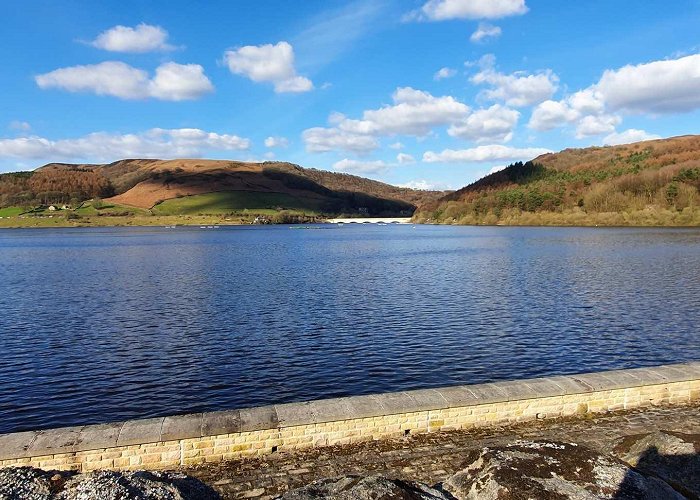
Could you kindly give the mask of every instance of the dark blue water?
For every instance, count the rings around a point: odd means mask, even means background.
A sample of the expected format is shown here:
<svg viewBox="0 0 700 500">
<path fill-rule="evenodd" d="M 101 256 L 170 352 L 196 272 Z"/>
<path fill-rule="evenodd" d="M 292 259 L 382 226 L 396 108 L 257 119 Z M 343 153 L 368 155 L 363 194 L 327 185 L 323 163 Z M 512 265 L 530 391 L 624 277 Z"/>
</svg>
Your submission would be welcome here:
<svg viewBox="0 0 700 500">
<path fill-rule="evenodd" d="M 339 396 L 694 360 L 700 358 L 700 229 L 591 229 L 345 225 L 292 230 L 288 226 L 205 229 L 144 228 L 0 230 L 0 432 L 80 424 Z"/>
</svg>

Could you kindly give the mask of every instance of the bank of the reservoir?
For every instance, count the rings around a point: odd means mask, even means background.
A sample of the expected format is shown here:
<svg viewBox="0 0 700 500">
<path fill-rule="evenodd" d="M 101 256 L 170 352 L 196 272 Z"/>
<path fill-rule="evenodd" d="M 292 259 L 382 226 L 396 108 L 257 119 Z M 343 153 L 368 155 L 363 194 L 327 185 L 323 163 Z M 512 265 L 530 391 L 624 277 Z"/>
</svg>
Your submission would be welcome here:
<svg viewBox="0 0 700 500">
<path fill-rule="evenodd" d="M 665 366 L 551 377 L 332 399 L 208 413 L 202 413 L 105 424 L 0 435 L 0 467 L 28 465 L 49 469 L 74 469 L 84 471 L 98 469 L 152 469 L 215 462 L 249 456 L 396 437 L 405 435 L 489 426 L 589 413 L 598 413 L 656 405 L 671 405 L 700 400 L 700 361 Z"/>
</svg>

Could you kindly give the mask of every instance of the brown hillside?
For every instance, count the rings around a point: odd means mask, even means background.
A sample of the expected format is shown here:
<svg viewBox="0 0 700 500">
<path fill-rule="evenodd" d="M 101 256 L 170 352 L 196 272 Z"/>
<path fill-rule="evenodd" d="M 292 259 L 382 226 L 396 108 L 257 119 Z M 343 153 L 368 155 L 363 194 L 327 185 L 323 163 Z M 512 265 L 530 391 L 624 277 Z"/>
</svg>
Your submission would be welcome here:
<svg viewBox="0 0 700 500">
<path fill-rule="evenodd" d="M 425 204 L 416 215 L 418 220 L 452 223 L 475 224 L 479 223 L 530 224 L 672 224 L 693 225 L 700 221 L 700 136 L 682 136 L 617 146 L 569 149 L 540 156 L 525 164 L 517 163 L 477 181 L 436 201 Z"/>
</svg>

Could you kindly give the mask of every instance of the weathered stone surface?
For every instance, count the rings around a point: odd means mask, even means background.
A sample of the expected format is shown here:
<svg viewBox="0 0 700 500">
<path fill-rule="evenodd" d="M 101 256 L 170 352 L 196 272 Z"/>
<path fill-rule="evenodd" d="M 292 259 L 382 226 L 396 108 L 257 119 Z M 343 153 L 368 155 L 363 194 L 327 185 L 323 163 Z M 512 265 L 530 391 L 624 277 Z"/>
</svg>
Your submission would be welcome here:
<svg viewBox="0 0 700 500">
<path fill-rule="evenodd" d="M 19 458 L 27 456 L 29 447 L 33 443 L 37 436 L 38 432 L 34 431 L 30 431 L 26 432 L 20 432 L 0 435 L 0 460 L 15 458 Z"/>
<path fill-rule="evenodd" d="M 202 435 L 202 425 L 203 413 L 197 413 L 195 414 L 190 414 L 165 417 L 162 425 L 160 441 L 169 441 L 199 437 Z"/>
<path fill-rule="evenodd" d="M 111 500 L 131 499 L 138 500 L 211 500 L 219 498 L 218 494 L 209 487 L 197 480 L 183 474 L 143 471 L 124 473 L 105 471 L 99 471 L 76 476 L 65 483 L 63 490 L 55 496 L 56 500 L 86 500 L 90 499 Z"/>
<path fill-rule="evenodd" d="M 208 412 L 203 414 L 202 423 L 202 436 L 212 436 L 224 434 L 236 433 L 241 431 L 241 427 L 240 410 L 230 410 L 228 411 Z"/>
<path fill-rule="evenodd" d="M 162 428 L 164 419 L 163 417 L 149 419 L 133 420 L 125 422 L 122 427 L 118 436 L 117 446 L 125 446 L 146 443 L 151 443 L 160 441 Z"/>
<path fill-rule="evenodd" d="M 680 492 L 691 498 L 700 498 L 700 435 L 671 432 L 657 432 L 627 437 L 621 440 L 620 444 L 614 450 L 615 455 L 647 475 L 655 476 L 663 480 Z"/>
<path fill-rule="evenodd" d="M 5 500 L 172 500 L 212 500 L 221 498 L 214 490 L 200 481 L 181 473 L 139 471 L 124 473 L 105 471 L 98 471 L 85 474 L 77 474 L 69 472 L 48 472 L 29 467 L 0 469 L 0 499 Z"/>
<path fill-rule="evenodd" d="M 17 468 L 12 468 L 0 469 L 0 499 L 5 500 L 51 500 L 53 488 L 52 489 L 51 473 L 29 467 L 21 467 Z"/>
<path fill-rule="evenodd" d="M 443 493 L 424 484 L 409 481 L 393 480 L 380 476 L 359 477 L 353 475 L 320 480 L 299 489 L 288 492 L 278 498 L 282 500 L 413 500 L 447 500 Z"/>
<path fill-rule="evenodd" d="M 684 498 L 663 481 L 643 475 L 613 457 L 600 454 L 588 448 L 574 444 L 542 441 L 521 441 L 510 445 L 483 449 L 479 452 L 471 452 L 469 465 L 446 481 L 443 486 L 445 490 L 458 499 L 499 500 L 531 498 L 544 499 L 612 499 L 627 498 L 656 500 Z"/>
</svg>

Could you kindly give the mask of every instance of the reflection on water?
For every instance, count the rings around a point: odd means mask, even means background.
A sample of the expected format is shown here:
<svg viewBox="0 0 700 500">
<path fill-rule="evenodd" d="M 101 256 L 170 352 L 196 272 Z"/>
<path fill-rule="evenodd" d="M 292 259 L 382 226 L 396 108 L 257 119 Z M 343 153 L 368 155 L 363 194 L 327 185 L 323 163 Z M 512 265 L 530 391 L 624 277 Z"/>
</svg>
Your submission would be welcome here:
<svg viewBox="0 0 700 500">
<path fill-rule="evenodd" d="M 348 225 L 311 230 L 291 230 L 287 227 L 239 227 L 214 230 L 142 228 L 31 230 L 0 230 L 0 432 L 248 406 L 307 399 L 666 363 L 700 358 L 700 230 L 516 228 Z"/>
</svg>

